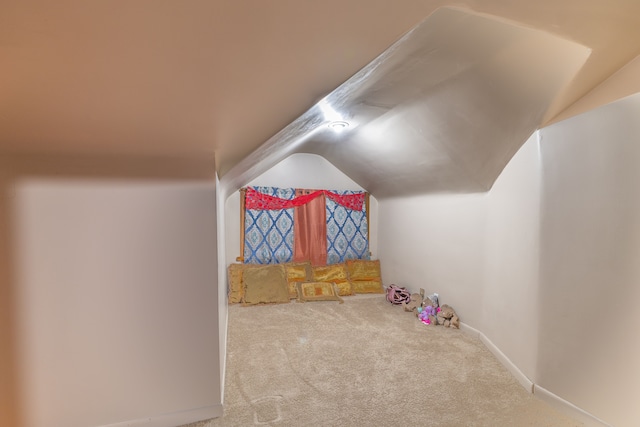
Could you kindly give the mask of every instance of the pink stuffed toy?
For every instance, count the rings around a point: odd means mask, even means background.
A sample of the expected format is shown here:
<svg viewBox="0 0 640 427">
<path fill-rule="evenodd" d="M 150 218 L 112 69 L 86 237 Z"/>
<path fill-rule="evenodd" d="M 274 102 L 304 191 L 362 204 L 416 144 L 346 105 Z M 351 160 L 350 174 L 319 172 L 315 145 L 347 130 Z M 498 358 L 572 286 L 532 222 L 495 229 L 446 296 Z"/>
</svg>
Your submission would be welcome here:
<svg viewBox="0 0 640 427">
<path fill-rule="evenodd" d="M 435 311 L 433 307 L 430 305 L 427 306 L 423 308 L 425 309 L 418 308 L 419 312 L 418 317 L 423 324 L 429 325 L 431 324 L 431 320 L 430 320 L 429 316 L 433 315 Z"/>
</svg>

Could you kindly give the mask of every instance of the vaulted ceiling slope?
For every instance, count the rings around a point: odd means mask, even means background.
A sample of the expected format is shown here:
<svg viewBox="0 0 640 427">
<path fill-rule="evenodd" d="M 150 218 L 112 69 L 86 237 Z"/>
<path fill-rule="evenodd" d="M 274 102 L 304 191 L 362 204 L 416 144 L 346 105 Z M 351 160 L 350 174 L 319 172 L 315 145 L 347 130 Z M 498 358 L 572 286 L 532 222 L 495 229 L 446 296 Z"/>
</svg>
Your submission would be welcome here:
<svg viewBox="0 0 640 427">
<path fill-rule="evenodd" d="M 590 49 L 546 33 L 457 9 L 443 8 L 438 10 L 351 78 L 240 163 L 229 175 L 246 175 L 252 168 L 264 168 L 292 152 L 311 152 L 324 157 L 377 197 L 389 197 L 430 192 L 475 192 L 488 190 L 513 155 L 542 122 L 549 109 L 590 55 Z M 336 119 L 349 126 L 338 134 L 327 125 Z"/>
<path fill-rule="evenodd" d="M 314 2 L 229 0 L 179 0 L 85 1 L 5 0 L 0 3 L 0 151 L 7 152 L 118 154 L 192 157 L 213 156 L 222 179 L 236 166 L 228 181 L 239 183 L 260 159 L 275 159 L 272 152 L 294 152 L 290 140 L 274 140 L 278 134 L 300 131 L 299 137 L 316 128 L 311 113 L 317 114 L 315 103 L 324 97 L 356 107 L 349 114 L 361 121 L 349 133 L 349 148 L 339 152 L 320 131 L 296 140 L 297 151 L 315 152 L 328 158 L 362 185 L 383 196 L 403 187 L 408 191 L 476 191 L 489 187 L 493 177 L 530 128 L 548 122 L 640 53 L 640 3 L 635 0 L 541 0 L 533 2 L 506 0 L 363 0 Z M 395 176 L 410 161 L 431 171 L 412 185 L 407 174 Z M 368 131 L 392 144 L 371 149 L 365 136 Z M 486 145 L 492 139 L 506 140 L 509 133 L 517 143 L 497 147 Z M 368 82 L 365 67 L 376 71 L 377 80 Z M 513 123 L 513 127 L 489 126 L 495 120 Z M 392 160 L 390 150 L 406 156 Z M 404 36 L 408 46 L 393 44 Z M 389 46 L 400 54 L 394 59 Z M 532 118 L 524 115 L 527 104 Z M 440 9 L 445 6 L 465 9 Z"/>
</svg>

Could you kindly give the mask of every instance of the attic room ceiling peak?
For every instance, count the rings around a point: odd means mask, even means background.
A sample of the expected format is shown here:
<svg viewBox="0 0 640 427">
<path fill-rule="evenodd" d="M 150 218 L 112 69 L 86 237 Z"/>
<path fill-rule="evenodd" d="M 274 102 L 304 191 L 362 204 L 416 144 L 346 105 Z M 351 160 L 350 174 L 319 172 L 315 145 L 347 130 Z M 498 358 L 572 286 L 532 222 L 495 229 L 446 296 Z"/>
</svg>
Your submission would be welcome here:
<svg viewBox="0 0 640 427">
<path fill-rule="evenodd" d="M 242 181 L 262 171 L 291 153 L 302 152 L 317 154 L 325 158 L 376 197 L 388 197 L 435 192 L 475 192 L 488 190 L 514 153 L 542 123 L 546 113 L 589 57 L 590 49 L 546 33 L 487 16 L 474 14 L 460 9 L 441 8 L 408 32 L 388 49 L 238 164 L 226 178 L 235 181 L 234 186 L 243 185 Z M 327 110 L 338 115 L 350 124 L 349 128 L 337 137 L 326 130 Z"/>
</svg>

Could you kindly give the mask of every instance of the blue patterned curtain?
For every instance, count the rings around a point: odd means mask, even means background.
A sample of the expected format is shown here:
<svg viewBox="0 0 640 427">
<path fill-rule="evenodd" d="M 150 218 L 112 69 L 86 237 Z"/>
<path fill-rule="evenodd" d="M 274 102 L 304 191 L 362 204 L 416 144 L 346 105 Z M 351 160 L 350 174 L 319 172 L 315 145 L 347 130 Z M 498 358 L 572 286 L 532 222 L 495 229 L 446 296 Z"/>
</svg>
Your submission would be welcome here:
<svg viewBox="0 0 640 427">
<path fill-rule="evenodd" d="M 293 208 L 281 210 L 253 210 L 247 209 L 245 215 L 245 232 L 244 263 L 259 264 L 272 264 L 290 262 L 293 258 Z M 291 188 L 259 187 L 253 187 L 256 191 L 289 200 L 295 198 L 295 189 Z"/>
<path fill-rule="evenodd" d="M 327 264 L 343 263 L 346 259 L 369 259 L 368 227 L 366 211 L 366 203 L 362 211 L 356 211 L 346 208 L 327 198 L 326 203 L 327 231 Z M 360 193 L 355 191 L 332 191 L 342 195 Z"/>
</svg>

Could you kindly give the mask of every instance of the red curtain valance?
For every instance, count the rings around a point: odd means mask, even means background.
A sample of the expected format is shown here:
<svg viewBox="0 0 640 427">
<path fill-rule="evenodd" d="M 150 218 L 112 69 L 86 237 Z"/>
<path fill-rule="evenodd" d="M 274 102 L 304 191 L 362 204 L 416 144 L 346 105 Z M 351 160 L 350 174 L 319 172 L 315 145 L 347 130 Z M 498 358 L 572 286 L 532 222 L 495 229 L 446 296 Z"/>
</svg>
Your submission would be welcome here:
<svg viewBox="0 0 640 427">
<path fill-rule="evenodd" d="M 346 195 L 341 195 L 325 190 L 318 190 L 306 195 L 298 196 L 290 200 L 280 198 L 261 193 L 249 187 L 246 191 L 245 205 L 246 209 L 259 210 L 276 210 L 292 208 L 303 205 L 323 194 L 335 202 L 351 210 L 362 211 L 363 209 L 365 194 L 361 193 Z"/>
</svg>

